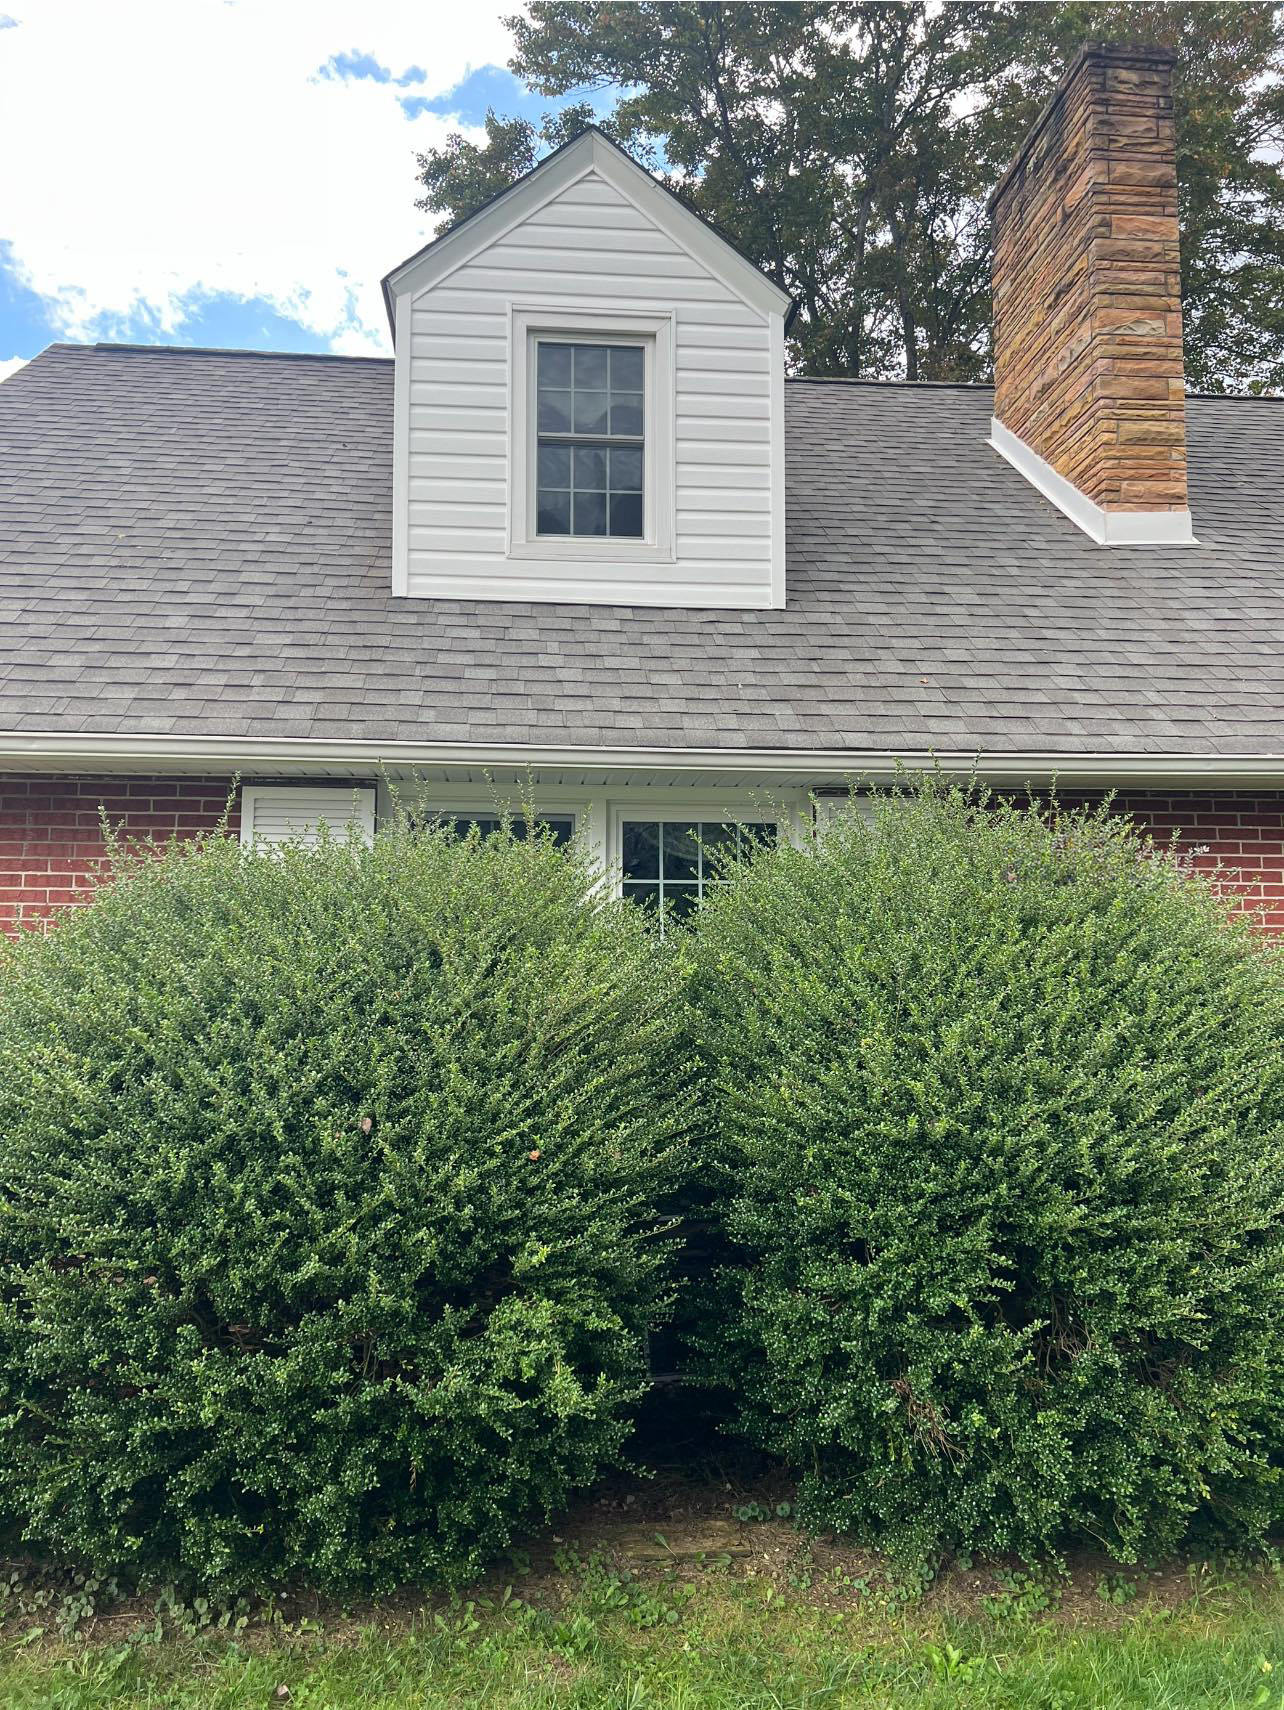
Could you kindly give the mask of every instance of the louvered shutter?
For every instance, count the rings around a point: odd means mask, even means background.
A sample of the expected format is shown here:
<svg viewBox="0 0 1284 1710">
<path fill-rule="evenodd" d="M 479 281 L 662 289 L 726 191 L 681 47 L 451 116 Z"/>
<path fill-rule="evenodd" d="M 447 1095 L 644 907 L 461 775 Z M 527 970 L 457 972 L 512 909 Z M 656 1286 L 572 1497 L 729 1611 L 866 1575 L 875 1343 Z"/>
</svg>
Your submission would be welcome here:
<svg viewBox="0 0 1284 1710">
<path fill-rule="evenodd" d="M 844 794 L 836 796 L 819 796 L 813 798 L 814 824 L 816 831 L 822 831 L 839 816 L 852 811 L 867 820 L 873 819 L 873 808 L 867 796 Z"/>
<path fill-rule="evenodd" d="M 375 789 L 368 786 L 243 786 L 241 808 L 241 842 L 267 844 L 292 840 L 315 843 L 324 824 L 336 838 L 344 837 L 350 824 L 358 826 L 367 841 L 373 837 L 375 818 Z"/>
</svg>

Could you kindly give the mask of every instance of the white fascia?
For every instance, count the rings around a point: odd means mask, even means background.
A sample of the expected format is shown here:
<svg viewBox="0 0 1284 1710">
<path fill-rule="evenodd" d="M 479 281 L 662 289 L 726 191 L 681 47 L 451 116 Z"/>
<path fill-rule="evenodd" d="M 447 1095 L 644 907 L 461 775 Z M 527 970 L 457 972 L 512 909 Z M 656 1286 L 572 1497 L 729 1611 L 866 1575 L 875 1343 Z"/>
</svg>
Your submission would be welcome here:
<svg viewBox="0 0 1284 1710">
<path fill-rule="evenodd" d="M 998 420 L 992 417 L 990 445 L 1051 502 L 1099 545 L 1196 545 L 1190 510 L 1143 512 L 1108 511 L 1097 505 Z"/>
<path fill-rule="evenodd" d="M 759 314 L 785 316 L 792 304 L 790 296 L 744 257 L 625 152 L 591 128 L 541 162 L 496 199 L 393 270 L 384 281 L 393 297 L 416 297 L 442 281 L 588 172 L 598 173 L 645 216 Z"/>
<path fill-rule="evenodd" d="M 1284 788 L 1284 752 L 1246 755 L 1027 751 L 988 753 L 982 749 L 948 751 L 877 749 L 652 748 L 644 747 L 220 736 L 200 737 L 163 733 L 122 736 L 45 732 L 0 732 L 0 760 L 34 771 L 43 761 L 62 768 L 102 766 L 109 771 L 131 766 L 242 770 L 286 765 L 300 770 L 440 767 L 526 771 L 569 770 L 606 774 L 649 772 L 675 780 L 687 775 L 821 780 L 894 776 L 900 769 L 931 770 L 1021 785 L 1055 777 L 1065 783 L 1204 786 L 1242 782 Z"/>
</svg>

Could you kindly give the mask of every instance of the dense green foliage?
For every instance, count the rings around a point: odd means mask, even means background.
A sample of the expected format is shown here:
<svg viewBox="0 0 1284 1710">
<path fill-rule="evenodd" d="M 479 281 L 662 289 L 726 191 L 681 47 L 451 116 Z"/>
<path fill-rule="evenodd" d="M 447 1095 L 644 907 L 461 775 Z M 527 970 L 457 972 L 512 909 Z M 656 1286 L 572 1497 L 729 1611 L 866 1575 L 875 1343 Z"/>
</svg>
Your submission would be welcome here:
<svg viewBox="0 0 1284 1710">
<path fill-rule="evenodd" d="M 515 48 L 511 69 L 538 93 L 571 102 L 542 123 L 488 115 L 484 142 L 456 135 L 420 158 L 423 208 L 456 221 L 509 183 L 599 111 L 604 127 L 717 225 L 799 302 L 792 353 L 804 373 L 972 380 L 989 370 L 989 227 L 983 203 L 1077 45 L 1087 39 L 1154 40 L 1174 48 L 1187 374 L 1193 386 L 1215 389 L 1284 385 L 1284 6 L 1252 0 L 1133 0 L 1129 3 L 887 3 L 720 4 L 709 1 L 535 0 L 512 24 Z"/>
<path fill-rule="evenodd" d="M 698 917 L 694 1017 L 710 1069 L 722 1219 L 734 1248 L 720 1305 L 701 1334 L 708 1374 L 727 1387 L 738 1429 L 801 1470 L 805 1517 L 913 1553 L 949 1548 L 1036 1553 L 1077 1536 L 1122 1554 L 1175 1545 L 1196 1522 L 1231 1537 L 1258 1538 L 1281 1514 L 1279 1458 L 1284 1438 L 1284 999 L 1276 965 L 1179 861 L 1148 851 L 1126 824 L 1098 811 L 1046 816 L 932 785 L 879 800 L 872 821 L 845 813 L 814 850 L 768 851 Z"/>
<path fill-rule="evenodd" d="M 0 1505 L 14 1535 L 79 1559 L 226 1588 L 300 1575 L 323 1587 L 465 1576 L 617 1456 L 645 1378 L 646 1331 L 666 1312 L 669 1243 L 656 1201 L 682 1177 L 682 1060 L 665 994 L 666 964 L 631 910 L 599 899 L 584 863 L 538 839 L 461 839 L 398 825 L 376 839 L 255 853 L 225 839 L 121 861 L 120 879 L 51 934 L 12 946 L 0 968 Z"/>
</svg>

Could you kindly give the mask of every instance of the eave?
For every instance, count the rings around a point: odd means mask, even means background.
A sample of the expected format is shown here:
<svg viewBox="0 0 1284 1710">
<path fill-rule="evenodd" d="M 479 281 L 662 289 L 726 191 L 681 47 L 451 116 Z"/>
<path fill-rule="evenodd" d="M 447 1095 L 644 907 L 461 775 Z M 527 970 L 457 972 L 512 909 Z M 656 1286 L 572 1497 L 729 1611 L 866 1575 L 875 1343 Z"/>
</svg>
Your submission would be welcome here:
<svg viewBox="0 0 1284 1710">
<path fill-rule="evenodd" d="M 677 783 L 836 788 L 857 780 L 886 780 L 903 771 L 931 770 L 950 776 L 973 776 L 997 784 L 1149 788 L 1284 787 L 1284 754 L 1119 753 L 1031 750 L 991 753 L 981 748 L 946 750 L 863 748 L 816 749 L 611 746 L 175 735 L 158 733 L 113 734 L 0 731 L 0 768 L 12 771 L 105 772 L 272 775 L 338 775 L 428 772 L 457 777 L 550 779 L 593 785 L 638 778 Z"/>
</svg>

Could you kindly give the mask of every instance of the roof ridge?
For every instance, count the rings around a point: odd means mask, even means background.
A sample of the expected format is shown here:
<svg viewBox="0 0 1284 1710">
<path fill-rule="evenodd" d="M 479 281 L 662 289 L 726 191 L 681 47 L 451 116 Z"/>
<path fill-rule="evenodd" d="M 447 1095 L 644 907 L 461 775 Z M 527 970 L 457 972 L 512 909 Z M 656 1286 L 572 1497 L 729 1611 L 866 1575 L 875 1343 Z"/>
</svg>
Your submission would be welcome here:
<svg viewBox="0 0 1284 1710">
<path fill-rule="evenodd" d="M 376 363 L 391 365 L 393 358 L 389 356 L 362 356 L 328 352 L 258 350 L 238 347 L 215 347 L 149 344 L 107 341 L 88 343 L 59 341 L 46 348 L 55 350 L 111 352 L 144 355 L 210 356 L 295 361 L 315 361 L 339 363 Z"/>
<path fill-rule="evenodd" d="M 784 376 L 788 383 L 882 387 L 893 387 L 905 389 L 949 389 L 971 391 L 993 390 L 993 381 L 966 382 L 962 381 L 912 380 L 901 378 L 882 378 L 842 375 L 826 376 L 788 375 Z"/>
<path fill-rule="evenodd" d="M 812 384 L 895 388 L 909 390 L 944 389 L 972 392 L 993 391 L 993 381 L 972 381 L 911 380 L 891 377 L 882 378 L 839 375 L 827 376 L 787 375 L 784 380 L 791 384 Z M 1186 399 L 1234 402 L 1263 402 L 1284 403 L 1284 392 L 1218 392 L 1201 390 L 1185 392 Z"/>
</svg>

